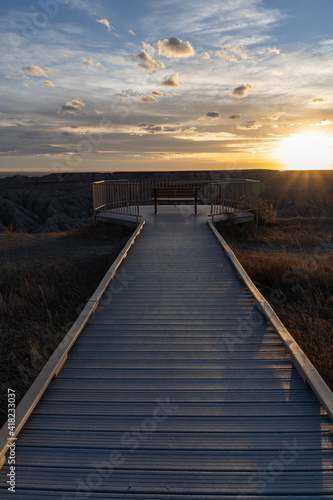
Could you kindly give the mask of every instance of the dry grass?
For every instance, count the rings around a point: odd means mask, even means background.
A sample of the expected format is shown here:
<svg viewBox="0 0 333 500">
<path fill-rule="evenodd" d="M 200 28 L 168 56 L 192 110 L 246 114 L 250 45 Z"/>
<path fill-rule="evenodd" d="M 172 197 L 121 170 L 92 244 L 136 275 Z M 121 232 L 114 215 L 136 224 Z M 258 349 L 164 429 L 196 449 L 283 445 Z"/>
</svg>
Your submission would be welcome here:
<svg viewBox="0 0 333 500">
<path fill-rule="evenodd" d="M 56 239 L 52 238 L 43 245 L 43 257 L 24 259 L 24 253 L 7 255 L 0 269 L 0 309 L 1 387 L 0 424 L 4 423 L 6 415 L 6 396 L 8 387 L 15 390 L 19 401 L 71 326 L 108 269 L 132 233 L 132 230 L 110 225 L 101 225 L 96 227 L 88 227 L 59 235 Z M 91 251 L 92 245 L 97 249 L 99 245 L 103 245 L 103 254 L 95 256 Z M 84 253 L 86 247 L 89 251 L 85 258 Z M 37 241 L 42 237 L 36 235 Z M 108 242 L 110 250 L 107 254 Z M 62 246 L 64 252 L 59 251 Z M 57 245 L 54 250 L 55 240 Z"/>
<path fill-rule="evenodd" d="M 218 229 L 223 232 L 224 237 L 232 244 L 233 242 L 240 248 L 244 243 L 250 249 L 256 249 L 260 244 L 271 247 L 277 247 L 280 249 L 284 249 L 301 251 L 308 246 L 310 246 L 310 253 L 326 251 L 333 245 L 333 218 L 312 218 L 296 217 L 287 219 L 279 219 L 274 223 L 268 224 L 258 227 L 249 224 L 239 225 L 235 225 L 225 227 L 221 224 L 217 224 Z"/>
<path fill-rule="evenodd" d="M 261 292 L 270 303 L 284 324 L 315 366 L 333 391 L 333 271 L 332 237 L 333 219 L 301 219 L 297 218 L 279 221 L 258 231 L 256 228 L 242 228 L 227 229 L 219 228 L 222 235 L 231 247 L 242 265 Z"/>
</svg>

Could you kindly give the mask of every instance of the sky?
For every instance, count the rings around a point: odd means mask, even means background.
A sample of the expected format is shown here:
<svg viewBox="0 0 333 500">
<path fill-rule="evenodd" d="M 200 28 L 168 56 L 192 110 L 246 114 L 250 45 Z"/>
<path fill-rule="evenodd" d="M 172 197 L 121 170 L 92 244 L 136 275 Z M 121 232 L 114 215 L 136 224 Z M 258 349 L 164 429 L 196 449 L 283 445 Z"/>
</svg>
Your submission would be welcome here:
<svg viewBox="0 0 333 500">
<path fill-rule="evenodd" d="M 333 0 L 208 0 L 146 0 L 134 1 L 40 0 L 33 2 L 26 0 L 0 1 L 1 88 L 0 99 L 0 171 L 53 172 L 275 168 L 300 168 L 299 157 L 306 168 L 332 168 L 333 94 Z M 325 152 L 325 160 L 320 158 L 319 150 Z"/>
</svg>

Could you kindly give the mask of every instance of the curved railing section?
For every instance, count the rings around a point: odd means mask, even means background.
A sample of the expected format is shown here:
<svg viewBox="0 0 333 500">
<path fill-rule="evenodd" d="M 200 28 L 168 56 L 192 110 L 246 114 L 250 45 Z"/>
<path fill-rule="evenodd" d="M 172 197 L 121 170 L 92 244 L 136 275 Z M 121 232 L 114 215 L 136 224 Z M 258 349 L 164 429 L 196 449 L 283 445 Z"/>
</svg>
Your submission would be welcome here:
<svg viewBox="0 0 333 500">
<path fill-rule="evenodd" d="M 214 221 L 214 217 L 220 215 L 230 215 L 241 212 L 249 212 L 254 214 L 257 222 L 258 220 L 258 200 L 260 189 L 259 190 L 260 181 L 248 179 L 230 179 L 224 181 L 210 184 L 211 198 L 211 213 L 212 221 Z"/>
<path fill-rule="evenodd" d="M 126 216 L 131 216 L 136 217 L 137 221 L 139 216 L 139 185 L 136 183 L 132 183 L 125 181 L 105 181 L 93 182 L 93 208 L 95 221 L 97 215 L 104 212 Z"/>
</svg>

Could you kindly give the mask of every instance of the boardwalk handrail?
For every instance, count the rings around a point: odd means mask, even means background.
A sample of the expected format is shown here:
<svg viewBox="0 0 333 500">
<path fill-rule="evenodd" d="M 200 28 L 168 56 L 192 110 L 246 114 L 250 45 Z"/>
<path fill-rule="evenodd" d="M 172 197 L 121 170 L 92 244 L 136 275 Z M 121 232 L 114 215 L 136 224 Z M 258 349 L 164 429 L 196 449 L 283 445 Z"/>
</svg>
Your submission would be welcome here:
<svg viewBox="0 0 333 500">
<path fill-rule="evenodd" d="M 254 284 L 232 251 L 211 221 L 208 222 L 211 229 L 236 270 L 239 277 L 252 294 L 258 308 L 268 320 L 292 357 L 293 363 L 304 382 L 309 385 L 333 422 L 333 393 L 306 355 L 281 321 L 267 300 L 263 296 Z"/>
<path fill-rule="evenodd" d="M 258 205 L 259 185 L 260 181 L 249 179 L 230 179 L 219 182 L 211 183 L 211 211 L 210 215 L 214 222 L 214 216 L 232 214 L 238 211 L 244 211 L 254 213 L 257 221 L 258 215 Z"/>
<path fill-rule="evenodd" d="M 99 212 L 106 211 L 117 214 L 136 217 L 138 222 L 139 212 L 139 187 L 137 183 L 131 183 L 125 180 L 121 181 L 99 181 L 93 183 L 93 203 L 94 219 Z"/>
<path fill-rule="evenodd" d="M 69 352 L 82 331 L 87 322 L 96 309 L 107 287 L 116 274 L 117 270 L 145 224 L 144 220 L 137 228 L 105 275 L 101 282 L 68 332 L 49 359 L 16 408 L 15 431 L 9 436 L 8 428 L 8 419 L 0 430 L 0 470 L 5 461 L 5 456 L 9 449 L 9 445 L 16 440 L 19 433 L 45 391 L 53 378 L 58 375 L 67 358 Z"/>
</svg>

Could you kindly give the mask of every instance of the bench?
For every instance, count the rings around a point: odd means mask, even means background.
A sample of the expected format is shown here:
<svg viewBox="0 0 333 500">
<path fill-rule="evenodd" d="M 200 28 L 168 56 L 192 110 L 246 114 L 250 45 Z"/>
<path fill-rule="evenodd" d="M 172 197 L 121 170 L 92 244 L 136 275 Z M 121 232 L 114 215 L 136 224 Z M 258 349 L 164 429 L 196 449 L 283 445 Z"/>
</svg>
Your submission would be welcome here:
<svg viewBox="0 0 333 500">
<path fill-rule="evenodd" d="M 154 193 L 155 213 L 156 216 L 157 212 L 157 205 L 158 201 L 171 203 L 174 202 L 185 202 L 194 201 L 195 212 L 193 213 L 197 214 L 197 203 L 199 200 L 198 192 L 199 194 L 199 187 L 161 187 L 159 188 L 154 188 L 153 193 Z"/>
</svg>

